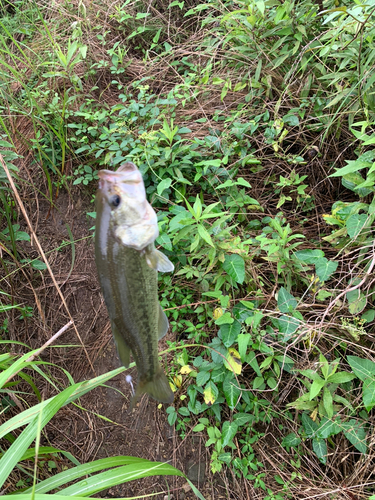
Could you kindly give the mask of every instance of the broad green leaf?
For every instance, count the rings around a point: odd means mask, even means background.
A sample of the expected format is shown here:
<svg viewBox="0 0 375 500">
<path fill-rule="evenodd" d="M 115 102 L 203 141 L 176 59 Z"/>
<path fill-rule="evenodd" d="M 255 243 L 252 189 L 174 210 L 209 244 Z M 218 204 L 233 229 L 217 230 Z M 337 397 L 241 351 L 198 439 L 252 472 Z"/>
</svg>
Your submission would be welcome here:
<svg viewBox="0 0 375 500">
<path fill-rule="evenodd" d="M 231 410 L 233 410 L 234 409 L 241 394 L 241 390 L 236 386 L 236 380 L 230 381 L 227 378 L 223 383 L 223 391 L 228 405 Z"/>
<path fill-rule="evenodd" d="M 344 372 L 338 372 L 328 377 L 328 382 L 331 383 L 337 383 L 339 384 L 348 382 L 356 378 L 356 375 L 352 373 Z"/>
<path fill-rule="evenodd" d="M 359 173 L 353 172 L 343 176 L 342 181 L 342 185 L 348 189 L 354 192 L 361 197 L 365 197 L 375 190 L 371 187 L 360 187 L 365 181 L 363 177 Z"/>
<path fill-rule="evenodd" d="M 355 374 L 360 380 L 365 381 L 366 379 L 370 379 L 375 380 L 375 363 L 368 359 L 355 356 L 347 356 L 347 360 L 352 369 Z"/>
<path fill-rule="evenodd" d="M 331 420 L 326 417 L 323 417 L 320 424 L 316 434 L 318 438 L 326 439 L 331 436 L 334 435 L 338 434 L 342 430 L 339 424 L 341 423 L 339 419 L 336 421 Z"/>
<path fill-rule="evenodd" d="M 218 456 L 218 460 L 227 464 L 228 465 L 229 465 L 233 458 L 232 457 L 232 453 L 230 452 L 225 452 L 227 453 L 222 453 Z"/>
<path fill-rule="evenodd" d="M 161 233 L 157 239 L 156 238 L 156 243 L 167 249 L 167 250 L 171 251 L 173 250 L 172 245 L 171 239 L 170 239 L 169 235 L 165 233 Z"/>
<path fill-rule="evenodd" d="M 196 382 L 198 386 L 202 386 L 207 383 L 210 378 L 210 371 L 206 370 L 202 370 L 198 372 L 196 378 Z"/>
<path fill-rule="evenodd" d="M 352 419 L 348 422 L 342 422 L 342 428 L 345 436 L 353 446 L 362 453 L 367 454 L 366 433 L 364 427 L 360 425 L 358 421 Z"/>
<path fill-rule="evenodd" d="M 323 379 L 318 379 L 320 380 L 314 380 L 312 384 L 310 389 L 309 396 L 310 400 L 312 400 L 319 394 L 321 390 L 324 386 L 325 382 Z"/>
<path fill-rule="evenodd" d="M 222 429 L 222 444 L 223 448 L 228 445 L 228 443 L 232 441 L 237 432 L 238 428 L 238 424 L 234 421 L 230 422 L 226 420 L 223 424 Z"/>
<path fill-rule="evenodd" d="M 368 412 L 375 406 L 375 380 L 373 379 L 366 379 L 363 383 L 363 403 L 365 407 Z"/>
<path fill-rule="evenodd" d="M 351 238 L 355 238 L 359 235 L 362 230 L 366 225 L 366 223 L 368 220 L 368 216 L 365 214 L 352 214 L 346 221 L 346 225 L 348 233 Z"/>
<path fill-rule="evenodd" d="M 234 281 L 240 284 L 244 283 L 245 275 L 245 263 L 243 258 L 239 255 L 235 254 L 227 255 L 226 254 L 224 263 L 222 265 L 223 268 Z"/>
<path fill-rule="evenodd" d="M 244 334 L 240 333 L 237 337 L 238 346 L 238 350 L 242 361 L 245 361 L 248 346 L 249 346 L 251 339 L 251 335 L 248 333 Z"/>
<path fill-rule="evenodd" d="M 301 440 L 301 438 L 293 432 L 292 432 L 283 438 L 281 445 L 284 447 L 292 447 L 297 446 L 300 444 Z"/>
<path fill-rule="evenodd" d="M 247 413 L 236 413 L 234 416 L 234 420 L 238 426 L 239 427 L 244 425 L 250 422 L 252 423 L 255 422 L 256 418 L 253 414 Z"/>
<path fill-rule="evenodd" d="M 293 127 L 295 127 L 299 125 L 299 119 L 297 115 L 291 114 L 289 114 L 283 117 L 283 119 L 284 123 Z"/>
<path fill-rule="evenodd" d="M 288 342 L 293 336 L 293 335 L 299 327 L 301 323 L 299 320 L 291 316 L 283 315 L 281 317 L 272 321 L 272 322 L 283 336 L 281 338 L 281 342 Z"/>
<path fill-rule="evenodd" d="M 375 317 L 375 310 L 373 309 L 369 309 L 362 314 L 361 319 L 365 321 L 366 322 L 370 323 L 370 322 L 374 321 Z"/>
<path fill-rule="evenodd" d="M 307 264 L 315 264 L 315 263 L 319 258 L 324 257 L 324 253 L 322 250 L 316 249 L 307 249 L 305 250 L 300 250 L 295 252 L 294 255 L 295 256 L 300 260 L 306 263 Z"/>
<path fill-rule="evenodd" d="M 284 313 L 290 312 L 296 308 L 297 306 L 297 300 L 283 287 L 281 287 L 278 293 L 277 304 L 280 311 Z"/>
<path fill-rule="evenodd" d="M 353 290 L 355 291 L 347 292 L 346 296 L 349 304 L 349 310 L 351 314 L 356 315 L 363 311 L 367 304 L 367 296 L 364 294 L 359 290 Z"/>
<path fill-rule="evenodd" d="M 225 312 L 225 313 L 218 317 L 218 318 L 215 322 L 215 324 L 219 326 L 222 325 L 228 324 L 232 324 L 236 321 L 234 319 L 229 312 Z"/>
<path fill-rule="evenodd" d="M 30 262 L 31 267 L 32 267 L 37 270 L 43 270 L 47 269 L 47 265 L 45 263 L 38 259 L 35 259 Z"/>
<path fill-rule="evenodd" d="M 311 438 L 312 437 L 316 435 L 316 431 L 318 430 L 318 426 L 316 422 L 315 422 L 305 413 L 303 413 L 301 418 L 302 422 L 302 425 L 305 431 L 307 437 Z"/>
<path fill-rule="evenodd" d="M 234 320 L 233 323 L 229 324 L 225 324 L 221 326 L 218 336 L 222 339 L 223 344 L 227 347 L 231 347 L 232 346 L 234 342 L 236 342 L 241 330 L 241 324 L 236 320 Z"/>
<path fill-rule="evenodd" d="M 327 414 L 327 416 L 330 420 L 333 416 L 333 400 L 331 392 L 329 391 L 327 387 L 324 387 L 323 392 L 323 404 Z"/>
<path fill-rule="evenodd" d="M 255 352 L 251 350 L 246 356 L 245 360 L 251 367 L 259 377 L 262 377 L 262 374 L 260 370 L 258 362 L 256 356 Z"/>
<path fill-rule="evenodd" d="M 328 451 L 327 448 L 326 442 L 324 439 L 318 438 L 314 438 L 312 441 L 313 449 L 320 461 L 324 464 L 326 464 Z"/>
<path fill-rule="evenodd" d="M 169 188 L 172 183 L 172 179 L 168 178 L 169 179 L 163 179 L 157 186 L 157 191 L 160 197 L 162 195 L 163 191 Z"/>
<path fill-rule="evenodd" d="M 211 246 L 214 247 L 211 237 L 207 230 L 205 229 L 203 225 L 199 224 L 197 226 L 198 232 L 202 239 Z"/>
<path fill-rule="evenodd" d="M 327 281 L 336 270 L 338 266 L 338 262 L 332 261 L 329 260 L 324 257 L 318 259 L 315 264 L 316 272 L 316 273 L 318 277 L 321 282 Z"/>
<path fill-rule="evenodd" d="M 358 172 L 360 170 L 364 168 L 369 168 L 371 167 L 371 163 L 367 159 L 363 161 L 360 157 L 356 160 L 346 160 L 347 164 L 346 166 L 338 169 L 332 174 L 328 177 L 336 177 L 343 176 L 350 173 L 354 172 Z"/>
</svg>

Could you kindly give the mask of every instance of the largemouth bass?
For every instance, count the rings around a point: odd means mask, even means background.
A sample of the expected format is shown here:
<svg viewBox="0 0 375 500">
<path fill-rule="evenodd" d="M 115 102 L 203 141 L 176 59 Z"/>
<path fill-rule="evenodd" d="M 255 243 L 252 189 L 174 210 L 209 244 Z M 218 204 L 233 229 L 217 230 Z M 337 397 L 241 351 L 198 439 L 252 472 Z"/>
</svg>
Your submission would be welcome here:
<svg viewBox="0 0 375 500">
<path fill-rule="evenodd" d="M 171 403 L 174 397 L 168 381 L 158 361 L 158 342 L 168 331 L 168 320 L 158 301 L 157 272 L 172 272 L 174 267 L 167 257 L 155 248 L 154 242 L 158 235 L 157 215 L 148 202 L 141 173 L 133 163 L 127 162 L 115 172 L 104 170 L 99 171 L 99 187 L 96 197 L 96 209 L 95 254 L 99 280 L 111 322 L 112 331 L 121 362 L 125 367 L 129 366 L 131 352 L 137 366 L 138 374 L 138 381 L 133 404 L 143 392 L 160 402 Z"/>
</svg>

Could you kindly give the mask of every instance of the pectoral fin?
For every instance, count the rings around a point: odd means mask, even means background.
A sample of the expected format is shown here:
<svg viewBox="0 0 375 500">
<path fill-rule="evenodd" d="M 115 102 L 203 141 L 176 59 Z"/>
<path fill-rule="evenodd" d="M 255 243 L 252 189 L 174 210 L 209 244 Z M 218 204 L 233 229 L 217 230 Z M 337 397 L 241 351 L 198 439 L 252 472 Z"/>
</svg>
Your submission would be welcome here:
<svg viewBox="0 0 375 500">
<path fill-rule="evenodd" d="M 123 364 L 127 369 L 130 363 L 130 349 L 124 340 L 118 329 L 113 321 L 111 321 L 111 324 L 112 332 L 120 359 L 122 364 Z"/>
<path fill-rule="evenodd" d="M 174 270 L 174 266 L 172 262 L 161 252 L 154 248 L 150 251 L 146 251 L 146 261 L 149 267 L 160 272 L 171 272 Z"/>
<path fill-rule="evenodd" d="M 169 326 L 169 323 L 166 315 L 159 304 L 159 308 L 158 327 L 158 340 L 162 339 L 166 334 L 168 330 Z"/>
</svg>

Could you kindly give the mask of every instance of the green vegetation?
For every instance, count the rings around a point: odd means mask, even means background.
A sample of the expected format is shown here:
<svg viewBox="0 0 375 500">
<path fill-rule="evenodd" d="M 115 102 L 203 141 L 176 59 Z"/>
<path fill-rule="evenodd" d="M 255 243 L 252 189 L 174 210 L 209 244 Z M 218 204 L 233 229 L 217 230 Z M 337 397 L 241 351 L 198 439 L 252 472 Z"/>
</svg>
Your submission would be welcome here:
<svg viewBox="0 0 375 500">
<path fill-rule="evenodd" d="M 193 433 L 202 436 L 210 455 L 210 473 L 224 475 L 228 470 L 246 485 L 243 498 L 281 499 L 298 498 L 309 489 L 311 497 L 375 498 L 373 436 L 375 396 L 374 325 L 375 117 L 375 7 L 373 2 L 251 0 L 144 2 L 60 2 L 48 7 L 41 1 L 0 2 L 0 144 L 3 166 L 0 170 L 2 312 L 10 313 L 4 321 L 0 337 L 9 342 L 8 321 L 15 321 L 15 311 L 24 323 L 44 314 L 38 303 L 17 303 L 15 291 L 21 275 L 35 291 L 48 273 L 46 262 L 25 219 L 20 201 L 35 198 L 49 205 L 48 218 L 63 192 L 75 203 L 78 198 L 93 200 L 99 168 L 115 168 L 125 161 L 132 161 L 141 169 L 149 198 L 158 213 L 160 233 L 157 243 L 175 264 L 174 276 L 160 275 L 160 300 L 168 315 L 175 340 L 169 337 L 167 349 L 171 383 L 176 395 L 174 404 L 166 409 L 168 421 L 183 440 Z M 0 459 L 0 476 L 4 483 L 25 453 L 49 418 L 78 391 L 72 380 L 39 412 L 31 405 L 33 420 L 21 435 L 9 439 Z M 26 359 L 7 352 L 3 343 L 1 372 L 4 384 Z M 69 227 L 57 250 L 71 249 L 73 271 L 76 243 Z M 3 415 L 12 410 L 12 381 L 3 386 Z M 19 440 L 25 444 L 4 469 L 2 463 Z M 22 412 L 3 423 L 0 429 L 13 421 L 27 423 Z M 88 474 L 95 462 L 69 470 Z M 35 484 L 33 492 L 45 492 L 48 479 Z M 125 457 L 120 467 L 144 467 Z M 67 494 L 78 495 L 80 491 L 69 485 Z M 58 483 L 59 487 L 72 479 L 68 474 Z M 10 185 L 6 170 L 13 176 L 15 187 Z M 22 371 L 25 383 L 31 383 L 31 377 Z M 37 382 L 32 382 L 33 392 L 38 395 Z M 104 382 L 92 378 L 91 386 Z M 99 492 L 94 485 L 87 495 Z M 53 251 L 46 243 L 45 254 Z"/>
</svg>

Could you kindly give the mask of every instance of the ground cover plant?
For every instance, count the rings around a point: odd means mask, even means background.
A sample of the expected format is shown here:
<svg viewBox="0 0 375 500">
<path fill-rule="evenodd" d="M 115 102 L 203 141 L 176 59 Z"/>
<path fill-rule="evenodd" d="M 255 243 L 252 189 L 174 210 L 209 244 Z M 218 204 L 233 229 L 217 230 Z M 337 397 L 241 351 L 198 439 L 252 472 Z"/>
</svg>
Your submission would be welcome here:
<svg viewBox="0 0 375 500">
<path fill-rule="evenodd" d="M 246 0 L 201 2 L 194 1 L 55 2 L 20 0 L 0 3 L 1 223 L 2 374 L 30 356 L 25 343 L 35 350 L 71 319 L 74 328 L 63 336 L 64 346 L 49 349 L 14 383 L 4 374 L 1 426 L 51 397 L 67 401 L 75 380 L 96 380 L 119 365 L 110 349 L 111 338 L 95 274 L 92 239 L 95 214 L 93 201 L 99 168 L 116 169 L 123 161 L 133 161 L 141 170 L 149 198 L 158 214 L 160 235 L 156 242 L 175 265 L 174 275 L 160 275 L 160 299 L 172 329 L 161 349 L 176 398 L 172 406 L 147 405 L 153 419 L 142 426 L 143 407 L 129 416 L 123 408 L 131 392 L 122 376 L 106 383 L 95 395 L 45 425 L 46 461 L 41 446 L 38 460 L 28 464 L 38 453 L 20 454 L 4 475 L 7 493 L 60 491 L 74 465 L 88 475 L 96 462 L 113 456 L 167 462 L 188 474 L 198 465 L 202 470 L 195 479 L 205 498 L 269 499 L 308 498 L 374 498 L 373 408 L 375 404 L 374 309 L 375 75 L 375 8 L 372 2 Z M 133 490 L 106 482 L 111 496 L 163 495 L 181 499 L 195 496 L 182 479 L 167 482 L 138 484 Z M 6 461 L 23 434 L 3 435 L 1 460 Z M 42 412 L 34 423 L 33 439 L 42 431 Z M 56 467 L 55 450 L 64 450 L 62 465 Z M 39 365 L 50 363 L 48 381 Z M 79 494 L 78 482 L 65 494 Z M 66 434 L 63 421 L 76 422 Z M 87 495 L 98 492 L 93 475 L 92 486 Z M 36 473 L 38 461 L 44 462 L 43 472 Z"/>
</svg>

